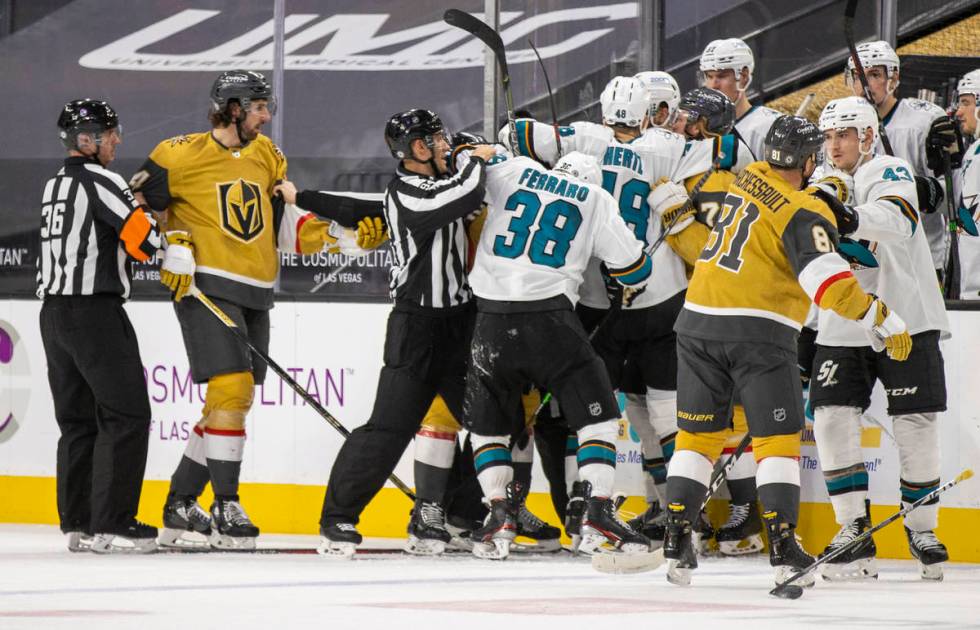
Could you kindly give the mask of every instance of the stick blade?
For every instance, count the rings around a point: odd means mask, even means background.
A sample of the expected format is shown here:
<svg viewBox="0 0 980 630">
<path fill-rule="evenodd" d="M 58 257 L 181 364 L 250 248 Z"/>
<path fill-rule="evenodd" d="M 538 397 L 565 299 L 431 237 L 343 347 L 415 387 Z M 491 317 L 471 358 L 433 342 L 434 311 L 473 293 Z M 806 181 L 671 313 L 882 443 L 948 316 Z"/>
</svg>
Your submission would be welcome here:
<svg viewBox="0 0 980 630">
<path fill-rule="evenodd" d="M 788 599 L 792 600 L 799 599 L 803 593 L 803 588 L 796 585 L 787 584 L 785 585 L 780 585 L 771 590 L 769 593 L 772 596 L 783 599 Z"/>
<path fill-rule="evenodd" d="M 972 469 L 968 468 L 961 472 L 959 476 L 959 481 L 963 481 L 971 478 L 975 475 Z"/>
<path fill-rule="evenodd" d="M 503 43 L 498 33 L 488 24 L 469 13 L 452 8 L 445 11 L 443 19 L 448 24 L 466 31 L 478 38 L 493 51 L 502 69 L 506 67 L 506 62 Z"/>
<path fill-rule="evenodd" d="M 591 561 L 593 569 L 599 572 L 610 574 L 633 574 L 651 571 L 663 565 L 665 561 L 663 550 L 659 549 L 651 552 L 630 553 L 616 552 L 598 552 L 593 555 Z"/>
</svg>

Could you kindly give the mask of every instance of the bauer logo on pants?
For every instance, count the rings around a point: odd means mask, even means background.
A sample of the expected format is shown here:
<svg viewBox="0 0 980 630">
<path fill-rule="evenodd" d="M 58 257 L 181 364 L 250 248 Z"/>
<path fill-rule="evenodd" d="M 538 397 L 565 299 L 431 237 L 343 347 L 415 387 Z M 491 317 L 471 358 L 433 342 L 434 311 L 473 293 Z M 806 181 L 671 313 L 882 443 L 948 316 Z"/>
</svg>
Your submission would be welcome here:
<svg viewBox="0 0 980 630">
<path fill-rule="evenodd" d="M 260 235 L 264 228 L 264 219 L 262 209 L 261 187 L 255 183 L 240 179 L 233 182 L 221 183 L 217 185 L 222 225 L 225 230 L 237 238 L 247 242 L 252 241 Z"/>
</svg>

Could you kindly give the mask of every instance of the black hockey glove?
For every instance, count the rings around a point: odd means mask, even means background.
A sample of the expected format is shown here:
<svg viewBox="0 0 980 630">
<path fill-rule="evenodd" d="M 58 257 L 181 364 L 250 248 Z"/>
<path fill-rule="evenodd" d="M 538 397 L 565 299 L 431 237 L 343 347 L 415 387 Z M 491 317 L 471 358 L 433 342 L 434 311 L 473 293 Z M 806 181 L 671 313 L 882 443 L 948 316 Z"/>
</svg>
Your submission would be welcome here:
<svg viewBox="0 0 980 630">
<path fill-rule="evenodd" d="M 847 236 L 854 233 L 858 229 L 859 221 L 858 213 L 850 206 L 844 205 L 836 196 L 831 194 L 820 188 L 815 188 L 811 194 L 826 203 L 835 216 L 838 232 L 840 236 Z"/>
<path fill-rule="evenodd" d="M 945 169 L 943 157 L 943 152 L 949 152 L 951 170 L 958 168 L 962 165 L 964 151 L 964 143 L 961 131 L 957 120 L 948 116 L 944 116 L 934 120 L 931 125 L 926 140 L 926 147 L 927 165 L 937 177 L 944 177 Z"/>
<path fill-rule="evenodd" d="M 605 285 L 606 293 L 610 303 L 615 308 L 623 305 L 623 296 L 625 287 L 616 280 L 611 277 L 608 271 L 608 267 L 604 263 L 600 263 L 600 269 L 602 278 Z"/>
<path fill-rule="evenodd" d="M 931 214 L 937 211 L 944 200 L 944 192 L 938 180 L 930 177 L 914 176 L 919 208 L 920 213 Z"/>
</svg>

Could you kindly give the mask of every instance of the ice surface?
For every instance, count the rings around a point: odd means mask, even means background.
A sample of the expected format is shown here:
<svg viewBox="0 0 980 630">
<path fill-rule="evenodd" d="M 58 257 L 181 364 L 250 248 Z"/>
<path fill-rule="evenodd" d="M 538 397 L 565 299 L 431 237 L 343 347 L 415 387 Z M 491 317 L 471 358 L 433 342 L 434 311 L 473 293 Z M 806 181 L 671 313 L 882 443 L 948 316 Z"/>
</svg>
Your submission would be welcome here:
<svg viewBox="0 0 980 630">
<path fill-rule="evenodd" d="M 820 582 L 796 602 L 770 598 L 771 572 L 766 558 L 702 559 L 690 589 L 666 584 L 663 569 L 633 576 L 610 576 L 594 572 L 588 560 L 569 555 L 512 557 L 504 562 L 480 561 L 466 554 L 424 559 L 397 555 L 362 555 L 351 561 L 333 561 L 314 555 L 169 554 L 100 556 L 67 552 L 62 534 L 51 526 L 0 525 L 0 629 L 164 629 L 219 628 L 231 630 L 304 628 L 413 630 L 447 628 L 466 630 L 529 628 L 562 630 L 612 628 L 781 628 L 959 628 L 980 626 L 980 566 L 950 563 L 944 583 L 923 583 L 913 561 L 879 561 L 881 577 L 874 583 L 846 584 Z M 300 536 L 262 536 L 260 546 L 315 546 L 316 538 Z M 370 546 L 393 547 L 400 541 L 369 541 Z"/>
</svg>

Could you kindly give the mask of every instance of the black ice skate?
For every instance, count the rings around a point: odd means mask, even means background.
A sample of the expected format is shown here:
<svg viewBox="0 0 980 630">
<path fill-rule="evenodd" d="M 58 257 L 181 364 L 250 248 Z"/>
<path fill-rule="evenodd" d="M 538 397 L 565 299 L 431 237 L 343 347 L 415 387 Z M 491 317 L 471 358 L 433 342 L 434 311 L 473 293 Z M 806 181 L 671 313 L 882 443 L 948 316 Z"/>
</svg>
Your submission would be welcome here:
<svg viewBox="0 0 980 630">
<path fill-rule="evenodd" d="M 519 482 L 511 481 L 506 488 L 506 498 L 492 500 L 489 505 L 489 512 L 482 526 L 472 532 L 472 539 L 474 544 L 472 552 L 475 556 L 485 559 L 505 559 L 509 554 L 511 545 L 517 535 L 517 513 L 524 494 L 523 486 Z"/>
<path fill-rule="evenodd" d="M 210 515 L 204 510 L 193 496 L 181 496 L 170 494 L 163 510 L 163 527 L 157 543 L 162 547 L 179 548 L 198 548 L 203 550 L 210 548 L 209 539 L 212 533 L 212 524 Z"/>
<path fill-rule="evenodd" d="M 553 552 L 561 549 L 560 537 L 561 533 L 559 529 L 548 524 L 543 521 L 529 510 L 523 501 L 518 508 L 516 521 L 517 527 L 517 536 L 532 539 L 533 542 L 516 542 L 513 548 L 514 551 L 529 552 Z"/>
<path fill-rule="evenodd" d="M 941 581 L 943 577 L 942 563 L 948 561 L 948 552 L 945 546 L 938 539 L 932 530 L 917 532 L 910 530 L 906 525 L 905 530 L 909 543 L 910 552 L 919 563 L 921 578 L 928 580 Z"/>
<path fill-rule="evenodd" d="M 566 515 L 564 525 L 566 534 L 571 540 L 571 546 L 573 553 L 577 553 L 581 542 L 581 528 L 586 508 L 586 501 L 591 492 L 591 486 L 590 482 L 576 481 L 573 482 L 570 497 L 566 509 Z"/>
<path fill-rule="evenodd" d="M 156 538 L 157 534 L 157 529 L 134 519 L 130 524 L 108 532 L 97 532 L 92 539 L 90 550 L 95 553 L 105 554 L 116 553 L 151 553 L 157 550 Z"/>
<path fill-rule="evenodd" d="M 316 551 L 323 556 L 335 559 L 352 559 L 357 547 L 362 543 L 363 538 L 356 528 L 354 524 L 346 522 L 338 522 L 320 528 L 321 542 Z"/>
<path fill-rule="evenodd" d="M 666 514 L 657 500 L 650 504 L 644 513 L 627 522 L 633 530 L 638 532 L 650 539 L 653 548 L 657 548 L 662 547 L 666 528 Z"/>
<path fill-rule="evenodd" d="M 67 538 L 67 546 L 69 551 L 74 552 L 84 552 L 90 550 L 94 538 L 92 534 L 84 531 L 72 531 L 66 532 Z"/>
<path fill-rule="evenodd" d="M 715 538 L 718 544 L 720 552 L 725 555 L 734 556 L 757 553 L 763 550 L 761 531 L 761 523 L 755 503 L 749 504 L 738 504 L 732 503 L 727 521 L 715 533 Z"/>
<path fill-rule="evenodd" d="M 465 517 L 453 514 L 449 514 L 446 519 L 446 529 L 451 534 L 451 539 L 448 545 L 448 548 L 465 551 L 472 551 L 473 547 L 472 532 L 482 526 L 482 522 L 477 520 L 471 520 Z"/>
<path fill-rule="evenodd" d="M 701 555 L 707 555 L 710 550 L 710 541 L 715 537 L 715 531 L 711 524 L 706 512 L 702 510 L 697 519 L 692 525 L 693 534 L 692 539 L 696 552 Z"/>
<path fill-rule="evenodd" d="M 663 549 L 664 556 L 668 561 L 666 577 L 668 582 L 682 586 L 689 586 L 691 582 L 691 574 L 698 566 L 692 524 L 684 517 L 685 505 L 672 503 L 667 506 L 666 529 Z"/>
<path fill-rule="evenodd" d="M 795 528 L 782 521 L 776 512 L 769 511 L 763 514 L 769 540 L 770 562 L 771 566 L 775 567 L 775 582 L 779 584 L 795 574 L 798 570 L 807 568 L 814 562 L 814 558 L 807 553 L 800 545 L 795 532 Z M 814 585 L 815 579 L 812 573 L 799 578 L 795 583 L 802 587 L 810 587 Z"/>
<path fill-rule="evenodd" d="M 238 500 L 227 498 L 220 499 L 216 498 L 211 507 L 212 532 L 208 540 L 213 548 L 224 550 L 250 550 L 255 549 L 256 538 L 259 534 L 259 528 L 252 523 Z"/>
<path fill-rule="evenodd" d="M 409 535 L 405 548 L 406 552 L 417 555 L 437 555 L 442 553 L 453 537 L 446 528 L 444 509 L 440 504 L 417 499 L 413 508 L 407 531 Z"/>
<path fill-rule="evenodd" d="M 625 522 L 618 517 L 616 503 L 611 498 L 590 496 L 587 500 L 585 514 L 582 523 L 582 539 L 578 551 L 589 555 L 600 551 L 607 544 L 614 549 L 624 553 L 637 553 L 650 551 L 651 543 L 649 539 L 634 530 Z"/>
<path fill-rule="evenodd" d="M 822 576 L 825 580 L 836 581 L 858 580 L 868 578 L 877 579 L 878 573 L 875 560 L 876 552 L 876 547 L 872 537 L 868 537 L 862 542 L 852 546 L 838 556 L 828 561 L 823 567 Z M 827 555 L 851 544 L 853 540 L 871 528 L 870 513 L 870 501 L 866 501 L 866 514 L 842 526 L 838 532 L 822 553 L 821 557 Z"/>
</svg>

